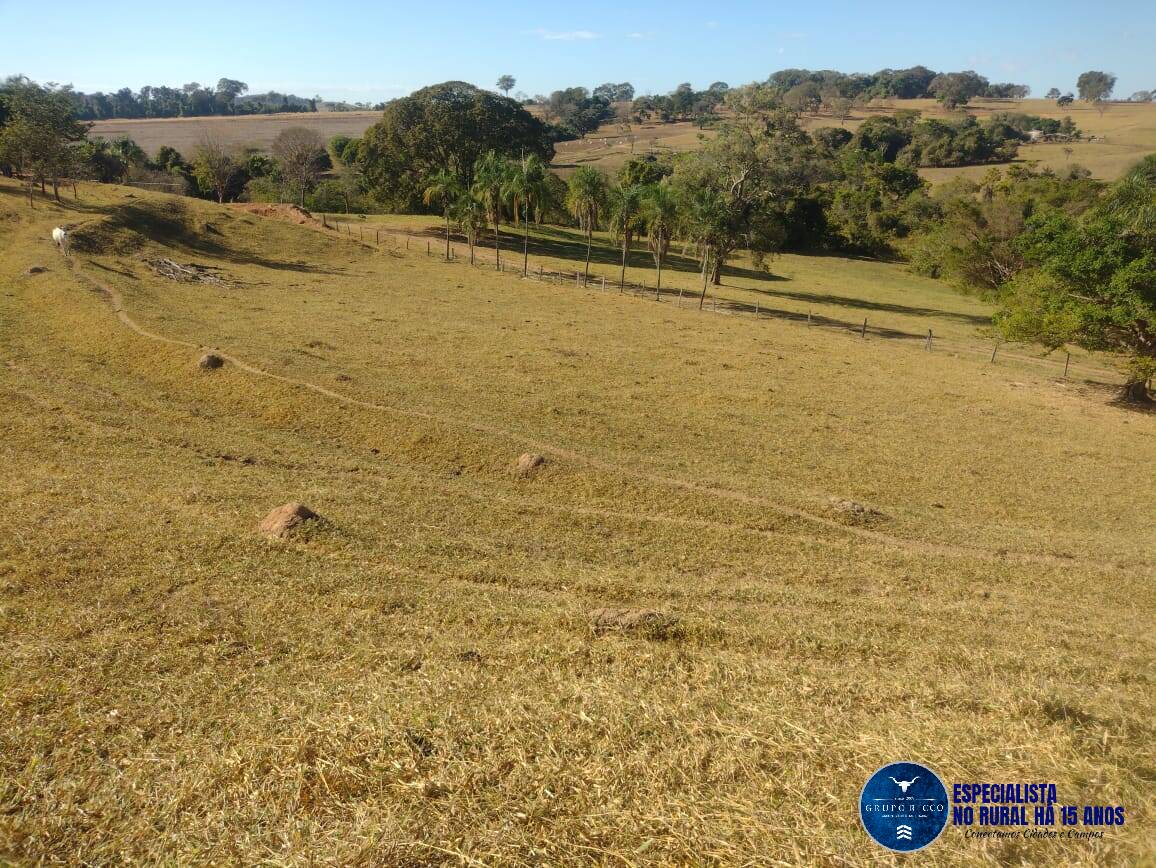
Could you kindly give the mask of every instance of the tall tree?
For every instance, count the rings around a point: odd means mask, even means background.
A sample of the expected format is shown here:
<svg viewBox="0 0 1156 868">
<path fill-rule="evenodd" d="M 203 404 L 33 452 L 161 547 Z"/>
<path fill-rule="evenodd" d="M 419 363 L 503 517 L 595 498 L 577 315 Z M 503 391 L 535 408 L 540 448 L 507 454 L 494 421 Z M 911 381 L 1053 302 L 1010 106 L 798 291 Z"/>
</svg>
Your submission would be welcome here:
<svg viewBox="0 0 1156 868">
<path fill-rule="evenodd" d="M 424 205 L 431 206 L 437 203 L 442 208 L 445 221 L 445 241 L 446 247 L 445 256 L 448 262 L 450 255 L 450 232 L 451 210 L 453 205 L 461 195 L 463 190 L 459 181 L 455 175 L 443 169 L 430 178 L 423 191 L 422 198 Z"/>
<path fill-rule="evenodd" d="M 1116 76 L 1110 73 L 1095 70 L 1091 70 L 1081 74 L 1077 81 L 1077 89 L 1080 99 L 1089 102 L 1096 102 L 1107 100 L 1111 95 L 1117 80 Z"/>
<path fill-rule="evenodd" d="M 679 224 L 680 210 L 678 198 L 666 181 L 648 185 L 644 191 L 642 205 L 642 215 L 645 221 L 649 248 L 654 258 L 656 269 L 656 301 L 660 296 L 662 272 L 670 244 Z"/>
<path fill-rule="evenodd" d="M 970 70 L 956 73 L 941 73 L 931 80 L 927 88 L 946 108 L 951 109 L 967 104 L 972 98 L 982 95 L 988 89 L 989 83 L 987 79 Z"/>
<path fill-rule="evenodd" d="M 321 135 L 314 130 L 303 127 L 290 127 L 278 134 L 272 145 L 273 154 L 277 159 L 283 175 L 299 192 L 299 205 L 304 208 L 306 194 L 314 187 L 322 171 L 330 167 L 330 163 L 324 140 Z"/>
<path fill-rule="evenodd" d="M 421 190 L 426 179 L 443 168 L 454 174 L 465 188 L 473 187 L 473 169 L 479 158 L 490 150 L 513 159 L 533 152 L 547 162 L 555 155 L 546 124 L 512 101 L 462 82 L 448 82 L 419 90 L 410 96 L 389 102 L 380 121 L 364 133 L 358 152 L 367 187 L 378 201 L 397 210 L 416 209 L 420 204 Z"/>
<path fill-rule="evenodd" d="M 638 185 L 628 185 L 620 184 L 610 188 L 608 198 L 608 208 L 609 226 L 613 237 L 622 241 L 622 254 L 619 285 L 620 291 L 624 289 L 626 264 L 634 233 L 640 228 L 643 196 L 643 188 Z"/>
<path fill-rule="evenodd" d="M 246 82 L 221 77 L 216 86 L 216 94 L 218 101 L 224 110 L 230 113 L 235 113 L 237 98 L 247 92 L 249 88 Z"/>
<path fill-rule="evenodd" d="M 191 165 L 192 174 L 201 192 L 206 195 L 214 195 L 221 204 L 231 194 L 233 186 L 240 173 L 240 168 L 232 156 L 218 140 L 206 135 L 197 146 Z"/>
<path fill-rule="evenodd" d="M 119 180 L 124 180 L 130 168 L 147 166 L 148 160 L 147 154 L 135 141 L 127 136 L 119 136 L 110 143 L 110 149 L 120 160 L 124 167 Z"/>
<path fill-rule="evenodd" d="M 484 231 L 487 225 L 487 221 L 485 208 L 469 190 L 463 190 L 453 204 L 451 208 L 451 215 L 454 222 L 466 237 L 469 250 L 469 263 L 473 266 L 475 258 L 474 252 L 480 233 Z"/>
<path fill-rule="evenodd" d="M 785 234 L 783 213 L 788 202 L 798 193 L 827 178 L 828 169 L 808 137 L 790 116 L 774 116 L 768 121 L 757 115 L 737 118 L 698 151 L 686 155 L 677 163 L 673 181 L 687 202 L 694 202 L 698 218 L 695 222 L 709 265 L 709 278 L 716 284 L 721 282 L 722 268 L 734 250 L 749 249 L 757 259 L 780 248 Z"/>
<path fill-rule="evenodd" d="M 496 87 L 503 92 L 504 95 L 508 96 L 509 91 L 514 88 L 516 84 L 516 80 L 514 76 L 506 74 L 499 77 L 496 83 Z"/>
<path fill-rule="evenodd" d="M 580 167 L 569 177 L 566 204 L 569 211 L 578 221 L 581 229 L 585 231 L 586 239 L 585 276 L 584 281 L 588 283 L 593 231 L 597 226 L 605 206 L 607 195 L 607 179 L 601 172 L 589 167 Z"/>
<path fill-rule="evenodd" d="M 710 276 L 716 269 L 715 262 L 721 262 L 719 251 L 725 246 L 725 228 L 727 217 L 727 204 L 718 189 L 690 184 L 679 188 L 683 201 L 685 217 L 690 236 L 699 246 L 700 250 L 702 282 L 698 309 L 703 307 Z"/>
<path fill-rule="evenodd" d="M 494 228 L 495 266 L 497 270 L 501 270 L 500 247 L 500 228 L 505 200 L 505 192 L 510 169 L 508 159 L 496 151 L 489 151 L 476 162 L 473 171 L 474 184 L 471 189 L 486 209 L 487 215 Z"/>
<path fill-rule="evenodd" d="M 510 201 L 515 220 L 521 219 L 523 226 L 523 275 L 528 274 L 528 236 L 531 217 L 537 218 L 549 194 L 548 173 L 545 165 L 537 155 L 531 154 L 511 163 L 504 191 L 505 197 Z"/>
</svg>

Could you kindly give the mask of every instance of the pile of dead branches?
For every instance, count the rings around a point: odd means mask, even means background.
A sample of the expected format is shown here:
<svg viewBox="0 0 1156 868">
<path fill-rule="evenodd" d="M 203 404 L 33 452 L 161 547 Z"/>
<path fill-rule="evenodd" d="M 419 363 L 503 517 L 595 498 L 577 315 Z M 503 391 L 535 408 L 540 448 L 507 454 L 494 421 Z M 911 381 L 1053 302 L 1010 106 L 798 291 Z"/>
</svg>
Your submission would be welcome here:
<svg viewBox="0 0 1156 868">
<path fill-rule="evenodd" d="M 190 283 L 198 282 L 219 285 L 227 285 L 228 281 L 219 274 L 220 269 L 191 263 L 182 265 L 168 258 L 149 259 L 142 260 L 156 273 L 166 278 L 181 282 Z"/>
</svg>

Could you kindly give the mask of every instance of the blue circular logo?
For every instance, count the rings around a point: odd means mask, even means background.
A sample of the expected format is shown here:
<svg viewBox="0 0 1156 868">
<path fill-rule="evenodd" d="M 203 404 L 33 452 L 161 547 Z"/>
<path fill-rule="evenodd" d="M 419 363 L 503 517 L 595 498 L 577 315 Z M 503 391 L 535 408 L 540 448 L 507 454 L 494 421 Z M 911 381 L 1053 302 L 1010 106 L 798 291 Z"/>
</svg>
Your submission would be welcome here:
<svg viewBox="0 0 1156 868">
<path fill-rule="evenodd" d="M 948 818 L 948 800 L 946 788 L 937 774 L 924 765 L 910 762 L 895 762 L 880 768 L 867 781 L 861 793 L 859 809 L 863 826 L 872 839 L 885 848 L 899 852 L 909 852 L 921 849 L 934 841 L 942 833 Z"/>
</svg>

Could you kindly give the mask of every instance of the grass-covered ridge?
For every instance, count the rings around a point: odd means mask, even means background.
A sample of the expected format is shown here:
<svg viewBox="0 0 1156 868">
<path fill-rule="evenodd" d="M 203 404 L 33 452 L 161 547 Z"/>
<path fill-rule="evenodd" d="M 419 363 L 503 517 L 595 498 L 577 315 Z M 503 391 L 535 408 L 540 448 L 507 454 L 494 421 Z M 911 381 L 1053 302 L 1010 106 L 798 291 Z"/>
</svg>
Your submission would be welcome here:
<svg viewBox="0 0 1156 868">
<path fill-rule="evenodd" d="M 363 864 L 780 861 L 813 864 L 872 856 L 855 812 L 862 781 L 885 761 L 918 758 L 950 780 L 1054 780 L 1065 801 L 1126 804 L 1130 822 L 1090 845 L 966 840 L 952 828 L 924 855 L 931 864 L 1141 862 L 1153 856 L 1143 819 L 1151 813 L 1153 550 L 1141 527 L 1153 501 L 1154 417 L 1113 406 L 1104 390 L 1024 362 L 938 352 L 777 319 L 716 315 L 636 296 L 531 281 L 426 255 L 424 243 L 366 246 L 347 236 L 187 200 L 176 224 L 162 222 L 168 200 L 111 186 L 81 185 L 79 201 L 28 210 L 15 185 L 0 181 L 0 493 L 7 505 L 0 562 L 0 856 L 14 861 Z M 728 273 L 719 294 L 858 317 L 905 329 L 930 321 L 945 340 L 981 342 L 985 307 L 888 264 L 785 256 L 774 263 L 775 280 Z M 647 606 L 681 616 L 681 632 L 667 640 L 591 635 L 586 613 L 600 606 Z M 288 542 L 266 542 L 254 529 L 268 509 L 296 498 L 327 517 L 328 525 Z M 213 267 L 223 285 L 163 279 L 144 261 L 161 257 Z M 82 223 L 71 270 L 52 252 L 48 231 L 58 223 Z M 541 236 L 535 261 L 561 268 L 577 238 Z M 846 528 L 830 497 L 867 503 L 885 517 Z M 526 450 L 548 456 L 535 477 L 516 479 L 508 465 Z M 235 359 L 211 374 L 196 368 L 203 346 Z M 416 231 L 433 224 L 387 219 L 385 226 Z"/>
</svg>

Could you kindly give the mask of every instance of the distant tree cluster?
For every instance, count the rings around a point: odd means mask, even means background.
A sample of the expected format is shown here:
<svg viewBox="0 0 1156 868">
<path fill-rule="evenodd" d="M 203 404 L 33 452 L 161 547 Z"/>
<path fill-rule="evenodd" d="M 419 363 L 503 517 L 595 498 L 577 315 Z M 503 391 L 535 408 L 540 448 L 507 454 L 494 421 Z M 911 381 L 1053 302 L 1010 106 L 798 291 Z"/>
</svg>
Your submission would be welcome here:
<svg viewBox="0 0 1156 868">
<path fill-rule="evenodd" d="M 545 118 L 554 125 L 556 140 L 562 140 L 584 136 L 614 116 L 612 101 L 605 93 L 592 95 L 586 88 L 578 86 L 554 91 L 541 103 Z M 624 87 L 634 89 L 628 85 L 604 85 L 600 88 L 615 88 Z"/>
<path fill-rule="evenodd" d="M 635 88 L 631 83 L 627 82 L 621 83 L 604 83 L 594 88 L 593 97 L 605 99 L 610 102 L 628 102 L 633 100 L 635 95 Z"/>
<path fill-rule="evenodd" d="M 992 83 L 986 78 L 971 70 L 960 72 L 936 72 L 924 66 L 918 65 L 907 69 L 884 69 L 872 74 L 854 73 L 850 74 L 829 70 L 784 69 L 771 74 L 765 83 L 780 93 L 789 104 L 800 110 L 818 109 L 821 104 L 836 98 L 852 100 L 935 98 L 949 107 L 958 107 L 977 97 L 1022 99 L 1031 92 L 1026 85 L 1007 83 Z"/>
<path fill-rule="evenodd" d="M 716 117 L 718 109 L 722 104 L 730 87 L 727 83 L 719 81 L 712 84 L 705 90 L 696 91 L 690 83 L 682 83 L 667 95 L 643 95 L 634 100 L 632 113 L 635 119 L 640 122 L 654 118 L 667 122 L 686 120 L 695 120 L 703 123 Z"/>
<path fill-rule="evenodd" d="M 1016 157 L 1018 144 L 1029 140 L 1031 130 L 1063 134 L 1076 139 L 1081 134 L 1069 117 L 1059 121 L 1021 113 L 996 113 L 983 122 L 969 116 L 957 121 L 946 121 L 930 118 L 921 118 L 918 112 L 900 109 L 894 116 L 873 116 L 863 122 L 850 140 L 852 146 L 862 150 L 874 150 L 882 154 L 886 161 L 919 168 L 948 167 L 1008 161 Z"/>
<path fill-rule="evenodd" d="M 1122 396 L 1127 401 L 1151 402 L 1144 383 L 1156 373 L 1156 164 L 1156 156 L 1149 155 L 1110 187 L 1071 171 L 1066 178 L 1013 165 L 1003 172 L 993 169 L 977 183 L 960 178 L 935 190 L 933 218 L 923 225 L 911 254 L 915 269 L 950 280 L 962 289 L 983 293 L 997 304 L 996 325 L 1007 339 L 1039 342 L 1052 349 L 1074 344 L 1086 349 L 1121 353 L 1128 362 L 1129 374 Z"/>
<path fill-rule="evenodd" d="M 127 87 L 108 94 L 102 92 L 84 93 L 67 86 L 60 89 L 72 102 L 77 119 L 84 120 L 158 118 L 309 112 L 317 111 L 317 100 L 272 91 L 262 94 L 248 94 L 248 84 L 237 80 L 221 78 L 213 88 L 193 81 L 178 88 L 163 86 L 145 86 L 135 93 Z"/>
<path fill-rule="evenodd" d="M 43 87 L 21 76 L 7 78 L 0 87 L 0 171 L 7 177 L 19 172 L 27 180 L 30 205 L 34 186 L 39 183 L 43 192 L 47 184 L 52 184 L 54 197 L 58 200 L 61 180 L 75 176 L 79 161 L 78 145 L 85 140 L 88 127 L 76 120 L 67 94 L 60 89 Z"/>
</svg>

